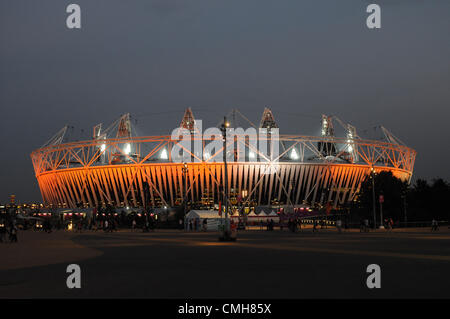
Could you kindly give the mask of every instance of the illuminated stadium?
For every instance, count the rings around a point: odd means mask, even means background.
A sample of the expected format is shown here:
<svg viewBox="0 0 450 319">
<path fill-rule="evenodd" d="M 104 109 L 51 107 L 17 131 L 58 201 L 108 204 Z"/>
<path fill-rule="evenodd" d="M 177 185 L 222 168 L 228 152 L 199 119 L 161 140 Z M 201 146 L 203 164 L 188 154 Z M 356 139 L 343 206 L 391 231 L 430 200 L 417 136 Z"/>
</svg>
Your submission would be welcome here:
<svg viewBox="0 0 450 319">
<path fill-rule="evenodd" d="M 397 177 L 409 181 L 412 176 L 416 152 L 402 143 L 399 139 L 382 126 L 384 140 L 364 139 L 359 136 L 355 127 L 332 116 L 323 116 L 317 119 L 317 128 L 322 124 L 320 136 L 284 135 L 281 131 L 277 140 L 279 153 L 269 161 L 245 139 L 231 141 L 245 157 L 227 163 L 227 172 L 228 183 L 224 183 L 223 147 L 212 154 L 205 151 L 205 138 L 195 132 L 193 111 L 188 108 L 178 126 L 187 130 L 192 134 L 192 142 L 200 141 L 200 149 L 188 154 L 190 161 L 178 162 L 172 160 L 171 151 L 180 142 L 169 135 L 159 136 L 134 136 L 129 114 L 125 114 L 104 130 L 101 124 L 94 126 L 91 140 L 65 142 L 66 126 L 42 147 L 32 152 L 31 156 L 36 176 L 45 205 L 52 207 L 104 207 L 108 205 L 115 207 L 176 207 L 187 204 L 193 207 L 214 208 L 223 200 L 223 187 L 227 184 L 230 204 L 236 207 L 280 206 L 297 207 L 304 205 L 320 207 L 330 202 L 335 208 L 355 199 L 363 180 L 372 174 L 382 171 L 390 171 Z M 271 110 L 266 107 L 259 125 L 250 124 L 256 128 L 274 129 L 278 127 Z M 276 163 L 274 174 L 267 174 L 267 168 Z M 344 133 L 338 137 L 335 125 L 339 125 Z M 239 111 L 233 110 L 239 115 L 245 118 Z"/>
</svg>

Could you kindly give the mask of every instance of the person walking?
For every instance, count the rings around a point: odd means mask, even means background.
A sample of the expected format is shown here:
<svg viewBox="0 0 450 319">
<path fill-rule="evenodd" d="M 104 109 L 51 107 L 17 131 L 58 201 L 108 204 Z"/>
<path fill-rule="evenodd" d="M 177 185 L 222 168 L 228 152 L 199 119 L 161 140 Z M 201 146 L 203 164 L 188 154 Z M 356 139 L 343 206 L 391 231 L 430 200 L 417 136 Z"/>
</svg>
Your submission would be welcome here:
<svg viewBox="0 0 450 319">
<path fill-rule="evenodd" d="M 342 231 L 342 222 L 339 218 L 336 222 L 336 226 L 338 230 L 339 233 L 343 232 Z"/>
<path fill-rule="evenodd" d="M 313 233 L 316 232 L 317 232 L 317 222 L 315 219 L 313 222 Z"/>
<path fill-rule="evenodd" d="M 6 228 L 4 222 L 5 221 L 0 221 L 0 243 L 6 242 Z"/>
<path fill-rule="evenodd" d="M 9 238 L 10 240 L 10 242 L 14 242 L 16 243 L 18 242 L 17 235 L 17 228 L 14 224 L 13 226 L 11 226 Z"/>
<path fill-rule="evenodd" d="M 364 232 L 368 232 L 369 230 L 369 222 L 367 218 L 365 219 L 364 220 Z"/>
<path fill-rule="evenodd" d="M 270 230 L 273 231 L 274 229 L 274 223 L 273 219 L 270 219 Z"/>
<path fill-rule="evenodd" d="M 151 217 L 150 220 L 150 230 L 154 232 L 156 227 L 156 221 L 155 217 Z"/>
<path fill-rule="evenodd" d="M 149 224 L 147 216 L 144 222 L 143 228 L 143 232 L 149 232 Z"/>
<path fill-rule="evenodd" d="M 134 232 L 136 228 L 136 221 L 134 218 L 132 221 L 132 231 Z"/>
<path fill-rule="evenodd" d="M 77 230 L 80 234 L 82 231 L 82 223 L 81 219 L 80 219 L 77 224 Z"/>
<path fill-rule="evenodd" d="M 438 229 L 438 221 L 433 218 L 432 223 L 431 231 L 437 231 Z"/>
<path fill-rule="evenodd" d="M 389 231 L 391 231 L 393 227 L 393 223 L 392 218 L 388 218 L 386 224 L 388 232 Z"/>
<path fill-rule="evenodd" d="M 50 220 L 48 218 L 47 223 L 47 233 L 51 233 L 52 231 L 52 224 Z"/>
</svg>

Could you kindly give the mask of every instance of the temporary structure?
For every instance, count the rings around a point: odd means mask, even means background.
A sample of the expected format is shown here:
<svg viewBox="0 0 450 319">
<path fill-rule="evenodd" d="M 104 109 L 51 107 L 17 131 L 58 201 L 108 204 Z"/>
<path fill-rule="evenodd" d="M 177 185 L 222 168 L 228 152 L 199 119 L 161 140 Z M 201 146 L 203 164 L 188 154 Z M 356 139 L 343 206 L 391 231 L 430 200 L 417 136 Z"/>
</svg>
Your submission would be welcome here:
<svg viewBox="0 0 450 319">
<path fill-rule="evenodd" d="M 276 212 L 272 210 L 270 214 L 267 215 L 269 216 L 278 217 L 278 214 Z"/>
<path fill-rule="evenodd" d="M 235 217 L 239 217 L 239 211 L 237 210 L 235 210 L 233 214 L 231 216 Z"/>
<path fill-rule="evenodd" d="M 254 211 L 251 211 L 247 216 L 247 223 L 250 225 L 254 225 L 262 220 L 261 219 Z"/>
<path fill-rule="evenodd" d="M 198 218 L 203 219 L 207 218 L 208 219 L 221 218 L 221 217 L 218 213 L 218 211 L 208 210 L 191 210 L 190 212 L 186 214 L 186 218 L 189 219 Z"/>
<path fill-rule="evenodd" d="M 268 212 L 267 214 L 264 210 L 261 210 L 258 216 L 260 217 L 264 217 L 268 216 Z"/>
<path fill-rule="evenodd" d="M 246 216 L 249 217 L 258 217 L 257 213 L 256 215 L 254 211 L 253 211 L 251 212 Z"/>
<path fill-rule="evenodd" d="M 192 210 L 186 214 L 185 219 L 185 225 L 187 226 L 191 223 L 193 225 L 197 225 L 197 230 L 200 230 L 203 224 L 203 220 L 206 219 L 207 221 L 207 230 L 217 230 L 222 221 L 223 217 L 218 214 L 218 211 L 208 210 Z"/>
</svg>

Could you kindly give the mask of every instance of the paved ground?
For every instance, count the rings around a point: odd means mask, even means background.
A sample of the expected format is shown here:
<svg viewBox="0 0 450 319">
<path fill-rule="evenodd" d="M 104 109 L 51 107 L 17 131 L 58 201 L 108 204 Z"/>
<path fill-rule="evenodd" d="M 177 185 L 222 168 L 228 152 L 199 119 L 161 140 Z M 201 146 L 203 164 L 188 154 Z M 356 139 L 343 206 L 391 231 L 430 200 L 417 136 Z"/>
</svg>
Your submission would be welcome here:
<svg viewBox="0 0 450 319">
<path fill-rule="evenodd" d="M 356 231 L 339 234 L 333 229 L 320 231 L 314 235 L 309 228 L 300 233 L 253 231 L 240 232 L 237 243 L 220 243 L 215 233 L 190 233 L 158 230 L 154 233 L 130 232 L 126 231 L 109 234 L 103 232 L 75 234 L 61 231 L 50 234 L 29 231 L 19 233 L 19 244 L 0 244 L 0 298 L 64 297 L 161 298 L 410 298 L 450 298 L 450 231 L 446 228 L 432 234 L 428 229 L 410 229 L 406 231 L 363 233 Z M 66 286 L 66 268 L 69 263 L 78 263 L 82 271 L 82 288 L 69 290 Z M 370 264 L 380 264 L 382 273 L 381 278 L 382 288 L 371 290 L 366 287 L 366 267 Z"/>
</svg>

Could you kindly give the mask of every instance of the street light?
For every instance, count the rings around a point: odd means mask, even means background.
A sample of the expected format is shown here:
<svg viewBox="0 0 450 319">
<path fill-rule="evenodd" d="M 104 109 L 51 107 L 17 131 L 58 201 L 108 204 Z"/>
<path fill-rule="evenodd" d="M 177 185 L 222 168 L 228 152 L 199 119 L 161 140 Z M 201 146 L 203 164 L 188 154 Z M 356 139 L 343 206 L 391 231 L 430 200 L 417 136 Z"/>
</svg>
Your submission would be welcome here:
<svg viewBox="0 0 450 319">
<path fill-rule="evenodd" d="M 296 148 L 293 148 L 291 154 L 290 153 L 290 158 L 293 160 L 297 160 L 299 157 L 295 149 Z"/>
<path fill-rule="evenodd" d="M 228 241 L 232 240 L 230 232 L 230 227 L 228 219 L 228 190 L 227 157 L 227 140 L 226 136 L 227 128 L 229 127 L 229 123 L 227 122 L 226 117 L 224 117 L 224 121 L 221 126 L 220 128 L 222 133 L 224 146 L 223 149 L 224 149 L 223 154 L 225 175 L 224 173 L 224 190 L 225 212 L 225 223 L 223 232 L 223 236 L 219 239 L 226 241 Z"/>
<path fill-rule="evenodd" d="M 127 155 L 129 155 L 131 151 L 131 146 L 128 142 L 125 146 L 124 150 L 122 151 Z"/>
<path fill-rule="evenodd" d="M 243 212 L 245 201 L 246 199 L 247 201 L 248 191 L 247 189 L 243 189 L 241 192 L 241 206 L 239 215 L 241 216 Z"/>
<path fill-rule="evenodd" d="M 168 158 L 168 154 L 166 149 L 164 148 L 161 153 L 160 155 L 160 159 L 164 159 L 167 160 Z"/>
<path fill-rule="evenodd" d="M 383 215 L 383 211 L 382 208 L 384 200 L 384 196 L 382 195 L 379 196 L 380 213 L 380 229 L 384 229 Z"/>
<path fill-rule="evenodd" d="M 375 174 L 373 166 L 371 168 L 372 189 L 372 193 L 373 205 L 373 211 L 374 225 L 374 229 L 376 229 L 376 212 L 375 195 L 375 185 L 374 178 Z"/>
<path fill-rule="evenodd" d="M 188 167 L 186 163 L 183 163 L 183 167 L 182 169 L 184 182 L 185 188 L 185 192 L 183 200 L 183 207 L 184 221 L 182 222 L 185 222 L 186 218 L 186 209 L 187 191 L 187 175 Z"/>
<path fill-rule="evenodd" d="M 402 191 L 401 197 L 403 200 L 404 217 L 405 227 L 407 227 L 407 215 L 406 198 L 407 194 L 406 196 L 406 191 L 404 188 Z"/>
</svg>

